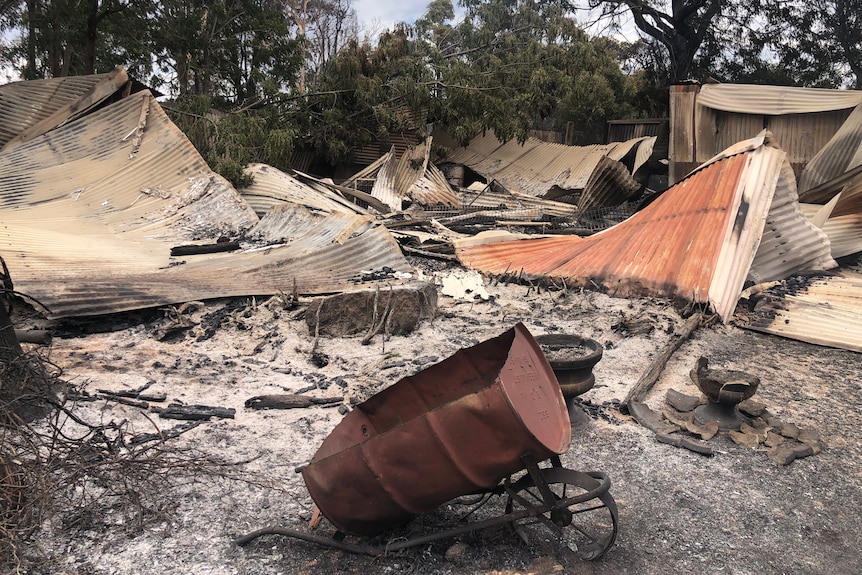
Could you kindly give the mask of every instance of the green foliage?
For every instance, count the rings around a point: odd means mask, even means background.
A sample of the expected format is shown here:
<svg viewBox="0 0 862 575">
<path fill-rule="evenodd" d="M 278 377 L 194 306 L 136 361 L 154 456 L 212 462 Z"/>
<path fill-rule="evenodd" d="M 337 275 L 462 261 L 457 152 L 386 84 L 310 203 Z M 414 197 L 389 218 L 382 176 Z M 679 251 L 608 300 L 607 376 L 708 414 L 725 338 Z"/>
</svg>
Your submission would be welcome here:
<svg viewBox="0 0 862 575">
<path fill-rule="evenodd" d="M 284 170 L 289 169 L 289 160 L 298 135 L 290 124 L 281 123 L 274 113 L 274 109 L 227 113 L 213 111 L 211 98 L 203 96 L 186 96 L 165 107 L 173 121 L 182 129 L 213 170 L 221 174 L 237 187 L 244 187 L 252 182 L 242 171 L 250 163 L 262 162 Z"/>
</svg>

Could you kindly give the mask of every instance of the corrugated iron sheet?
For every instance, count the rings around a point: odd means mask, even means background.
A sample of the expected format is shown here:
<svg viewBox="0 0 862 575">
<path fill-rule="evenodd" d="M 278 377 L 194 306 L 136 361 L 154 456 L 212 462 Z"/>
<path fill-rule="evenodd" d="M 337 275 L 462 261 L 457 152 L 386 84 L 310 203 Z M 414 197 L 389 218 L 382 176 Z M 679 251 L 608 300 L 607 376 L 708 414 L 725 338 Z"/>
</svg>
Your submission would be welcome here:
<svg viewBox="0 0 862 575">
<path fill-rule="evenodd" d="M 567 190 L 583 190 L 603 156 L 616 160 L 622 159 L 637 146 L 646 141 L 652 142 L 655 138 L 644 138 L 601 145 L 581 146 L 569 146 L 544 142 L 529 137 L 523 146 L 513 139 L 501 144 L 491 131 L 473 138 L 467 147 L 452 149 L 446 162 L 465 165 L 489 180 L 497 180 L 508 189 L 536 197 L 545 197 L 552 188 Z"/>
<path fill-rule="evenodd" d="M 243 251 L 171 258 L 170 247 L 195 242 L 213 242 L 221 236 L 254 238 L 259 218 L 227 181 L 213 173 L 181 131 L 173 125 L 149 93 L 140 92 L 0 154 L 0 222 L 0 247 L 17 289 L 48 305 L 52 317 L 102 314 L 206 298 L 275 293 L 296 287 L 300 293 L 327 293 L 351 288 L 360 271 L 387 266 L 399 271 L 411 271 L 393 238 L 384 227 L 359 225 L 355 219 L 341 217 L 316 222 L 318 233 L 330 240 L 326 247 L 317 235 L 298 233 L 309 226 L 299 218 L 281 224 L 279 236 L 289 241 L 281 246 L 243 239 Z M 275 223 L 269 220 L 260 227 L 261 237 L 274 233 Z"/>
<path fill-rule="evenodd" d="M 512 209 L 519 208 L 527 208 L 538 209 L 543 213 L 551 217 L 572 219 L 578 212 L 578 207 L 572 204 L 534 197 L 509 191 L 489 185 L 482 190 L 476 191 L 466 189 L 459 192 L 461 206 L 476 208 L 496 208 L 502 206 Z"/>
<path fill-rule="evenodd" d="M 400 158 L 396 157 L 394 148 L 377 164 L 379 168 L 370 194 L 387 205 L 394 211 L 402 210 L 405 200 L 410 200 L 424 206 L 448 206 L 453 207 L 458 205 L 458 198 L 442 173 L 429 162 L 432 138 L 428 137 L 422 145 L 411 147 Z M 351 178 L 345 183 L 352 183 L 363 177 L 369 177 L 374 171 L 366 169 Z"/>
<path fill-rule="evenodd" d="M 418 203 L 423 206 L 436 206 L 457 207 L 459 203 L 459 197 L 452 189 L 441 172 L 435 167 L 431 165 L 426 173 L 427 175 L 419 178 L 408 191 L 407 195 Z"/>
<path fill-rule="evenodd" d="M 0 87 L 0 149 L 29 140 L 86 113 L 122 88 L 129 80 L 126 71 L 119 67 L 110 73 L 84 76 L 73 76 L 40 80 L 13 82 Z"/>
<path fill-rule="evenodd" d="M 378 172 L 371 191 L 372 196 L 390 207 L 395 212 L 402 210 L 402 199 L 397 193 L 396 188 L 398 164 L 394 146 L 387 155 Z"/>
<path fill-rule="evenodd" d="M 701 86 L 697 99 L 699 105 L 714 109 L 744 114 L 769 115 L 804 114 L 853 108 L 862 102 L 862 91 L 852 91 L 828 89 L 781 86 L 734 84 L 709 84 Z"/>
<path fill-rule="evenodd" d="M 795 277 L 793 282 L 781 282 L 763 289 L 757 285 L 744 295 L 750 302 L 745 311 L 740 311 L 734 318 L 738 326 L 815 344 L 846 349 L 862 353 L 862 278 L 832 276 L 815 279 L 803 278 L 801 284 Z"/>
<path fill-rule="evenodd" d="M 620 162 L 614 161 L 606 157 L 602 157 L 589 179 L 578 202 L 578 206 L 582 211 L 592 207 L 607 207 L 619 205 L 635 196 L 641 187 L 639 183 L 635 181 L 631 174 Z"/>
<path fill-rule="evenodd" d="M 670 163 L 669 174 L 671 183 L 678 181 L 698 164 L 737 141 L 752 137 L 764 128 L 772 132 L 775 141 L 785 150 L 797 176 L 843 124 L 853 108 L 862 102 L 862 91 L 852 91 L 753 85 L 712 84 L 703 86 L 674 86 L 671 90 L 671 114 Z"/>
<path fill-rule="evenodd" d="M 428 138 L 423 144 L 411 148 L 399 158 L 394 184 L 396 195 L 402 198 L 406 198 L 411 187 L 424 175 L 428 165 L 431 145 L 431 138 Z"/>
<path fill-rule="evenodd" d="M 833 258 L 839 258 L 862 251 L 862 177 L 856 177 L 848 184 L 825 206 L 817 204 L 802 204 L 803 212 L 819 227 L 829 236 Z"/>
<path fill-rule="evenodd" d="M 253 177 L 253 183 L 239 192 L 259 217 L 263 217 L 272 207 L 286 203 L 296 204 L 328 213 L 334 212 L 365 213 L 362 208 L 327 190 L 313 188 L 300 181 L 291 175 L 265 164 L 251 164 L 243 171 L 248 175 Z"/>
<path fill-rule="evenodd" d="M 781 168 L 772 202 L 761 234 L 760 245 L 746 280 L 758 283 L 782 279 L 797 271 L 822 270 L 838 266 L 833 260 L 828 235 L 809 220 L 802 212 L 796 192 L 795 176 L 789 164 L 785 162 Z M 824 251 L 824 245 L 830 249 Z"/>
<path fill-rule="evenodd" d="M 809 190 L 820 186 L 862 165 L 862 105 L 856 107 L 843 124 L 825 146 L 808 162 L 799 179 L 799 189 L 802 194 Z"/>
<path fill-rule="evenodd" d="M 729 318 L 757 254 L 767 275 L 782 269 L 813 265 L 815 269 L 828 269 L 836 265 L 830 256 L 828 240 L 797 210 L 786 208 L 796 197 L 775 199 L 790 194 L 792 181 L 785 181 L 791 172 L 783 152 L 766 144 L 764 135 L 757 139 L 739 144 L 667 191 L 643 210 L 616 226 L 587 238 L 567 238 L 518 241 L 456 249 L 456 253 L 464 265 L 493 273 L 519 271 L 529 276 L 563 280 L 568 285 L 601 285 L 611 293 L 622 296 L 648 294 L 679 298 L 696 302 L 710 302 L 724 320 Z M 766 234 L 770 239 L 781 233 L 784 252 L 756 254 L 768 220 L 775 229 Z"/>
</svg>

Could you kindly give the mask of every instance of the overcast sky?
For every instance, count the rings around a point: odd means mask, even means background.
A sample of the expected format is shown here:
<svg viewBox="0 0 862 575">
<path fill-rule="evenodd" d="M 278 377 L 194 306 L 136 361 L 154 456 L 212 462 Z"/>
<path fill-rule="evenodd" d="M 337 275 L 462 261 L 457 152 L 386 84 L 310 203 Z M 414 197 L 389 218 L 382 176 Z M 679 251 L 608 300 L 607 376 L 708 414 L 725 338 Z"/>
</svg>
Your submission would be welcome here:
<svg viewBox="0 0 862 575">
<path fill-rule="evenodd" d="M 391 28 L 394 23 L 403 21 L 412 24 L 416 18 L 424 14 L 431 0 L 353 0 L 352 5 L 355 11 L 361 28 L 368 32 L 378 32 L 386 28 Z"/>
<path fill-rule="evenodd" d="M 406 22 L 412 25 L 415 20 L 426 12 L 430 0 L 353 0 L 351 4 L 355 11 L 361 29 L 372 36 L 377 36 L 382 30 L 391 28 L 397 22 Z M 627 19 L 620 34 L 620 38 L 630 41 L 635 41 L 638 36 L 635 28 L 631 20 Z M 577 12 L 577 17 L 583 24 L 590 19 L 590 14 L 585 10 Z M 588 31 L 594 34 L 606 34 L 607 30 L 600 26 L 596 26 Z M 453 0 L 453 5 L 457 14 L 462 10 L 458 5 L 457 0 Z M 587 2 L 576 2 L 585 8 Z M 456 15 L 456 20 L 460 19 Z"/>
</svg>

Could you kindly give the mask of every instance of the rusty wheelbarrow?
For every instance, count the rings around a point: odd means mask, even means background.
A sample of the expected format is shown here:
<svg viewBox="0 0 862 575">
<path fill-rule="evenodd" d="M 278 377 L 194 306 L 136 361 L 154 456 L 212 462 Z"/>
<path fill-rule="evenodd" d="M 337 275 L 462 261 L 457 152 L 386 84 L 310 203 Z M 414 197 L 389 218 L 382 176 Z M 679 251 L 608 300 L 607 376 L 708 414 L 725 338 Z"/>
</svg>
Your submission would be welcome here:
<svg viewBox="0 0 862 575">
<path fill-rule="evenodd" d="M 338 531 L 332 538 L 281 527 L 268 527 L 234 540 L 239 546 L 267 533 L 285 535 L 347 551 L 377 555 L 508 523 L 528 543 L 537 529 L 575 548 L 581 557 L 590 560 L 600 557 L 613 545 L 617 531 L 617 507 L 609 492 L 610 480 L 601 472 L 581 472 L 563 468 L 559 456 L 567 451 L 572 437 L 566 404 L 553 370 L 530 332 L 520 323 L 500 336 L 455 353 L 452 357 L 400 381 L 355 407 L 331 432 L 308 465 L 300 470 L 315 505 Z M 489 519 L 469 521 L 457 527 L 380 546 L 348 543 L 344 535 L 376 535 L 469 494 L 482 506 L 495 495 L 506 497 L 503 514 Z M 589 517 L 588 526 L 575 524 L 575 517 Z"/>
</svg>

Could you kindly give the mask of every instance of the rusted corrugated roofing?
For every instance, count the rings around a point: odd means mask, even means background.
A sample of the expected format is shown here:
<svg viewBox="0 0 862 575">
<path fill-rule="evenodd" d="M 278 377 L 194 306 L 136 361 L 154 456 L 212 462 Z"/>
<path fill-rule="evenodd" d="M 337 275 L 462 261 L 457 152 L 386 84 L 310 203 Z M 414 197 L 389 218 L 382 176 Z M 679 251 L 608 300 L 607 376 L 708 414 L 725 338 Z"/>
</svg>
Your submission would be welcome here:
<svg viewBox="0 0 862 575">
<path fill-rule="evenodd" d="M 741 143 L 695 172 L 626 221 L 588 238 L 565 238 L 507 242 L 455 249 L 460 261 L 470 267 L 494 273 L 522 273 L 528 276 L 564 280 L 567 285 L 600 285 L 615 295 L 650 294 L 710 303 L 725 321 L 731 315 L 746 278 L 751 274 L 776 279 L 797 269 L 827 269 L 837 266 L 829 254 L 829 242 L 825 235 L 804 217 L 795 202 L 795 183 L 784 152 L 769 145 L 766 133 L 753 140 Z M 765 238 L 762 254 L 758 249 Z"/>
<path fill-rule="evenodd" d="M 827 276 L 819 278 L 793 278 L 793 281 L 778 282 L 774 285 L 755 286 L 742 295 L 749 300 L 749 306 L 734 317 L 738 326 L 816 344 L 862 352 L 862 277 Z"/>
<path fill-rule="evenodd" d="M 84 76 L 75 76 L 9 83 L 0 87 L 0 149 L 28 140 L 73 119 L 82 115 L 115 93 L 128 82 L 128 76 L 123 68 L 118 67 L 110 73 Z"/>
<path fill-rule="evenodd" d="M 569 146 L 545 142 L 529 137 L 523 145 L 514 140 L 501 144 L 491 131 L 473 138 L 467 147 L 452 149 L 446 162 L 465 165 L 489 180 L 497 180 L 508 189 L 536 197 L 545 197 L 552 188 L 564 190 L 581 190 L 585 188 L 591 176 L 604 156 L 617 161 L 625 157 L 636 147 L 644 143 L 654 144 L 655 136 L 601 145 L 581 146 Z"/>
<path fill-rule="evenodd" d="M 308 221 L 283 209 L 280 214 L 286 221 L 276 223 L 277 213 L 259 224 L 256 214 L 226 180 L 212 172 L 196 150 L 147 92 L 140 92 L 0 154 L 0 248 L 17 290 L 47 304 L 53 317 L 100 314 L 207 298 L 273 293 L 296 286 L 299 293 L 327 293 L 352 288 L 352 279 L 363 270 L 387 267 L 400 271 L 411 270 L 387 229 L 341 215 L 315 222 L 317 234 L 308 234 Z M 171 247 L 196 242 L 213 242 L 221 236 L 251 238 L 272 236 L 277 229 L 280 246 L 263 241 L 243 240 L 241 252 L 171 257 Z"/>
</svg>

